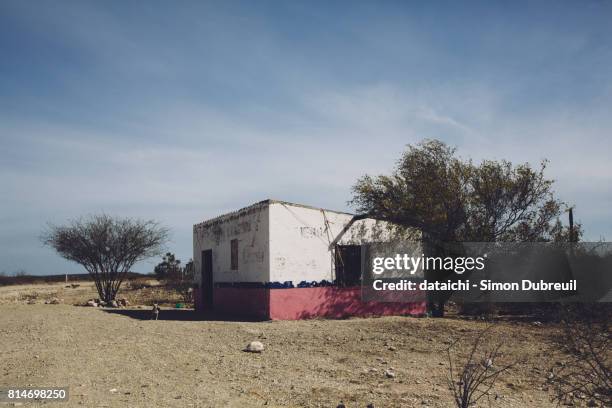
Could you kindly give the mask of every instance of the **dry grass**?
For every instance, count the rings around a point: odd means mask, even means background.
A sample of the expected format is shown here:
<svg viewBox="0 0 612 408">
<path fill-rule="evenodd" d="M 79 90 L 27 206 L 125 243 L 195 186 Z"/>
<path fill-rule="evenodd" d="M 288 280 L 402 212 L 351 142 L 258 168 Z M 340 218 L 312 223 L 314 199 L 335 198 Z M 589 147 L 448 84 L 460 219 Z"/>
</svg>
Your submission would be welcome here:
<svg viewBox="0 0 612 408">
<path fill-rule="evenodd" d="M 95 299 L 99 297 L 95 289 L 95 285 L 90 281 L 82 281 L 69 283 L 48 283 L 42 282 L 35 284 L 0 286 L 0 304 L 15 303 L 42 303 L 57 297 L 62 304 L 83 305 L 90 299 Z M 178 303 L 184 303 L 181 296 L 177 291 L 162 284 L 158 280 L 147 278 L 137 278 L 124 283 L 119 291 L 118 298 L 126 298 L 134 306 L 150 306 L 155 303 L 167 307 L 174 307 Z M 194 306 L 190 304 L 185 304 L 188 308 Z"/>
</svg>

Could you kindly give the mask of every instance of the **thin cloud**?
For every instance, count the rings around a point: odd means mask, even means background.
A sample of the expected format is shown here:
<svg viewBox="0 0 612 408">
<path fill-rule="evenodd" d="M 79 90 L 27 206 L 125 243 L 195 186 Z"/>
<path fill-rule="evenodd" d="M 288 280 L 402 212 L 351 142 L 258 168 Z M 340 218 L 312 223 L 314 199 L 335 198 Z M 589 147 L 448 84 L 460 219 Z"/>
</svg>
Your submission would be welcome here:
<svg viewBox="0 0 612 408">
<path fill-rule="evenodd" d="M 607 151 L 612 151 L 612 122 L 607 111 L 612 102 L 612 53 L 605 40 L 612 32 L 602 10 L 565 5 L 557 7 L 554 22 L 549 8 L 540 5 L 527 14 L 493 5 L 472 9 L 462 20 L 452 7 L 443 11 L 428 6 L 414 10 L 408 5 L 315 8 L 282 3 L 271 9 L 239 5 L 185 4 L 181 7 L 150 7 L 145 14 L 136 3 L 123 6 L 101 3 L 34 5 L 22 2 L 3 2 L 0 6 L 0 42 L 7 41 L 0 79 L 0 141 L 0 183 L 5 197 L 0 202 L 0 270 L 25 269 L 36 274 L 79 270 L 40 245 L 36 237 L 47 221 L 59 223 L 76 216 L 98 212 L 157 219 L 174 229 L 172 249 L 182 260 L 191 257 L 191 224 L 269 197 L 346 210 L 352 184 L 362 175 L 388 173 L 406 145 L 434 137 L 458 147 L 459 154 L 477 161 L 488 158 L 537 163 L 544 158 L 550 159 L 549 176 L 557 179 L 556 190 L 561 199 L 577 205 L 576 212 L 590 239 L 612 235 L 609 213 L 612 169 Z M 504 17 L 508 12 L 521 16 L 510 24 Z M 151 262 L 138 265 L 137 270 L 150 271 Z"/>
</svg>

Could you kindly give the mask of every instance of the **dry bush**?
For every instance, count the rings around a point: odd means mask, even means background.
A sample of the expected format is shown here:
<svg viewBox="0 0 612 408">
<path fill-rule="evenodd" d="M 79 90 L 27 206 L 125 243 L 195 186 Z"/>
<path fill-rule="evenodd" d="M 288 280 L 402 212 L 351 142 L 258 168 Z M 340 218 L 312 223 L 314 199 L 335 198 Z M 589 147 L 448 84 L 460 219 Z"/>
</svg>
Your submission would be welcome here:
<svg viewBox="0 0 612 408">
<path fill-rule="evenodd" d="M 489 337 L 491 325 L 489 327 L 476 335 L 475 339 L 460 338 L 451 343 L 447 351 L 449 366 L 448 383 L 453 395 L 454 405 L 459 408 L 467 408 L 474 405 L 479 401 L 486 397 L 490 404 L 490 392 L 499 376 L 518 362 L 501 363 L 501 342 L 493 343 Z M 464 361 L 462 365 L 455 364 L 456 359 Z M 467 356 L 462 351 L 469 346 Z"/>
<path fill-rule="evenodd" d="M 25 293 L 20 293 L 18 296 L 18 300 L 21 301 L 35 301 L 41 297 L 42 297 L 41 294 L 35 291 L 31 291 L 33 292 Z"/>
<path fill-rule="evenodd" d="M 569 307 L 564 310 L 563 316 L 563 336 L 556 342 L 567 360 L 560 363 L 560 367 L 552 367 L 548 378 L 555 392 L 554 399 L 560 403 L 574 403 L 576 399 L 587 399 L 589 406 L 612 406 L 612 372 L 610 342 L 610 307 L 606 304 L 589 305 L 583 304 Z"/>
<path fill-rule="evenodd" d="M 167 272 L 166 277 L 163 281 L 168 289 L 177 293 L 184 304 L 194 304 L 193 289 L 193 280 L 194 276 L 193 261 L 191 260 L 186 263 L 184 267 L 179 267 L 180 261 L 176 260 L 176 262 L 173 254 L 168 253 L 163 262 L 168 262 L 168 258 L 175 262 L 175 268 L 170 267 L 166 267 Z M 173 258 L 169 258 L 171 254 Z"/>
<path fill-rule="evenodd" d="M 156 303 L 162 306 L 173 306 L 177 303 L 182 302 L 182 296 L 176 291 L 163 284 L 152 284 L 148 281 L 142 281 L 140 282 L 135 282 L 121 290 L 120 294 L 128 300 L 132 305 L 152 305 Z"/>
<path fill-rule="evenodd" d="M 171 291 L 175 291 L 184 304 L 191 304 L 194 302 L 193 293 L 193 283 L 185 281 L 181 281 L 179 282 L 170 282 L 166 283 L 166 287 Z"/>
<path fill-rule="evenodd" d="M 150 282 L 147 280 L 132 280 L 134 281 L 130 281 L 125 285 L 124 290 L 138 290 L 150 288 L 152 286 Z"/>
</svg>

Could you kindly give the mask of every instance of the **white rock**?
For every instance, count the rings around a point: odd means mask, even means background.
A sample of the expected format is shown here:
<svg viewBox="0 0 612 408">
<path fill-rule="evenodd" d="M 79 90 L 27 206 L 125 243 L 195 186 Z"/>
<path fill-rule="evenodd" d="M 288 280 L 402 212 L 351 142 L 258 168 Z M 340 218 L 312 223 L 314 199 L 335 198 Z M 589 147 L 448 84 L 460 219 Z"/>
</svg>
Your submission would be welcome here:
<svg viewBox="0 0 612 408">
<path fill-rule="evenodd" d="M 256 353 L 261 353 L 264 349 L 264 344 L 258 341 L 251 341 L 247 346 L 244 351 Z"/>
<path fill-rule="evenodd" d="M 390 369 L 386 369 L 384 373 L 387 378 L 395 378 L 396 376 L 396 374 Z"/>
</svg>

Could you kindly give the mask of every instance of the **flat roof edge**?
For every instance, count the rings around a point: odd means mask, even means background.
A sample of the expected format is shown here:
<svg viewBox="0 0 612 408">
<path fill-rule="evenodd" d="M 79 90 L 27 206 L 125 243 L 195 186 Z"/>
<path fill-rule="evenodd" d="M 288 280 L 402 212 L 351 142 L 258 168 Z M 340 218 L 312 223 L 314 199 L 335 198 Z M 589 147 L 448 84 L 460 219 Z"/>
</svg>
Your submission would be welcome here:
<svg viewBox="0 0 612 408">
<path fill-rule="evenodd" d="M 354 216 L 355 214 L 347 212 L 328 209 L 326 208 L 317 207 L 309 205 L 295 203 L 279 200 L 269 199 L 270 204 L 274 203 L 278 204 L 304 208 L 321 211 L 330 212 L 347 215 Z"/>
<path fill-rule="evenodd" d="M 350 216 L 354 216 L 354 214 L 346 212 L 327 209 L 308 205 L 294 203 L 286 201 L 273 199 L 268 199 L 261 201 L 228 213 L 223 214 L 213 218 L 194 224 L 194 228 L 199 227 L 212 225 L 239 217 L 257 209 L 265 207 L 271 204 L 277 204 L 290 206 L 335 213 L 348 215 Z"/>
</svg>

